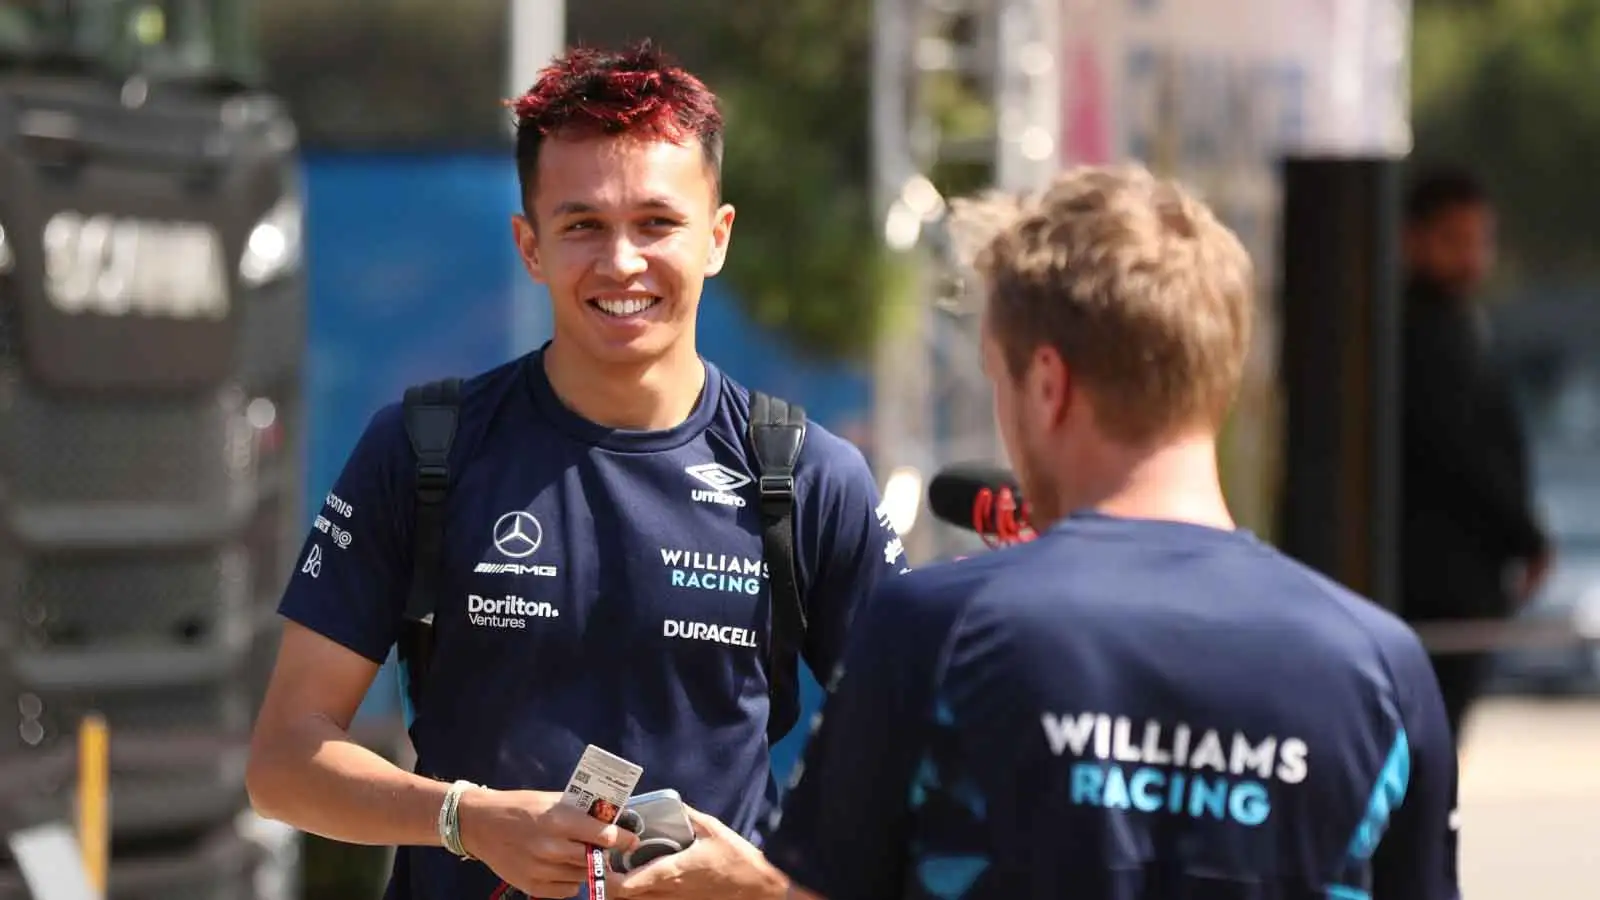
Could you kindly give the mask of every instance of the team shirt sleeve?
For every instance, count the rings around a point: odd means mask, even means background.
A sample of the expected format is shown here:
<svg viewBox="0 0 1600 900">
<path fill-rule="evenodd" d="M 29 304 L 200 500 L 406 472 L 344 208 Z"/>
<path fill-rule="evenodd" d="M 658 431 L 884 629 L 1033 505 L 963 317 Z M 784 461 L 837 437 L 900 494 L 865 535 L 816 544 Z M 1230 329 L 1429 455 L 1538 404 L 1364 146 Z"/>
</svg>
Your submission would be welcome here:
<svg viewBox="0 0 1600 900">
<path fill-rule="evenodd" d="M 389 406 L 374 415 L 317 514 L 279 607 L 280 614 L 381 665 L 397 637 L 410 580 L 410 496 L 401 489 L 409 483 L 409 451 L 398 406 Z"/>
<path fill-rule="evenodd" d="M 829 695 L 764 849 L 769 860 L 800 886 L 831 900 L 900 896 L 907 863 L 913 780 L 925 749 L 938 654 L 944 642 L 925 621 L 920 628 L 911 621 L 907 592 L 909 578 L 885 581 L 873 602 L 864 608 L 842 666 L 835 671 Z"/>
<path fill-rule="evenodd" d="M 1458 863 L 1458 756 L 1434 672 L 1421 646 L 1412 637 L 1395 662 L 1395 677 L 1402 687 L 1402 717 L 1411 753 L 1406 794 L 1395 813 L 1389 830 L 1377 848 L 1373 862 L 1373 900 L 1459 900 Z"/>
<path fill-rule="evenodd" d="M 885 577 L 909 571 L 902 544 L 883 510 L 872 472 L 858 449 L 841 439 L 827 434 L 826 451 L 816 462 L 818 500 L 804 514 L 808 547 L 801 547 L 808 566 L 805 603 L 809 619 L 803 656 L 818 680 L 825 683 L 841 657 L 852 619 Z"/>
</svg>

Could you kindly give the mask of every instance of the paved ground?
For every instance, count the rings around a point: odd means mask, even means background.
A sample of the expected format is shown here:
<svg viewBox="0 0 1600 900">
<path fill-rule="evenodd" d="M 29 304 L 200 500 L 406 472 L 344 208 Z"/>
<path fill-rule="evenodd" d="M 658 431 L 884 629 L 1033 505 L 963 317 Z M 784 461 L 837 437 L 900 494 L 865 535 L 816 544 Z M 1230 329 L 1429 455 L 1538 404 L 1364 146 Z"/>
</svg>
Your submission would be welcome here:
<svg viewBox="0 0 1600 900">
<path fill-rule="evenodd" d="M 1461 786 L 1462 834 L 1461 866 L 1464 900 L 1594 900 L 1600 896 L 1600 701 L 1548 701 L 1498 698 L 1483 704 L 1470 724 Z"/>
</svg>

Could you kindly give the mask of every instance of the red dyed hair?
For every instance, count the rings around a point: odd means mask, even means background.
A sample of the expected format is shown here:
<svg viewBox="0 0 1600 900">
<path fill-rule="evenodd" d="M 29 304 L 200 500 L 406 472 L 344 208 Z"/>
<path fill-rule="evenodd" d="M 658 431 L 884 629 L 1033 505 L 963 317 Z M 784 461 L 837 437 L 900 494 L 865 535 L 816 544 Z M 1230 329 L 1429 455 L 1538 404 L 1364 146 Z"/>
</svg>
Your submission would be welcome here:
<svg viewBox="0 0 1600 900">
<path fill-rule="evenodd" d="M 715 96 L 700 79 L 678 66 L 647 40 L 616 53 L 584 47 L 573 49 L 542 70 L 535 84 L 525 94 L 506 103 L 515 115 L 517 165 L 526 205 L 530 206 L 540 148 L 549 137 L 580 138 L 607 135 L 627 135 L 682 143 L 692 138 L 700 142 L 716 187 L 720 191 L 723 121 Z"/>
</svg>

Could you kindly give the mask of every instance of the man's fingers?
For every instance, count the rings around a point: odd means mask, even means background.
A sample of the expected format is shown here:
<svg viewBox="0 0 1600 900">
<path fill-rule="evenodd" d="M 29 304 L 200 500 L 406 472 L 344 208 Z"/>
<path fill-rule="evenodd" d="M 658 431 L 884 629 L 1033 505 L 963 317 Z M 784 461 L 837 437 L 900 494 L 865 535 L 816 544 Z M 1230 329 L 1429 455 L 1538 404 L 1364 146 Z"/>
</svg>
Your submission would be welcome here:
<svg viewBox="0 0 1600 900">
<path fill-rule="evenodd" d="M 577 873 L 577 877 L 581 878 L 587 872 L 588 860 L 585 846 L 572 840 L 557 838 L 548 838 L 538 841 L 528 848 L 531 856 L 539 861 L 541 868 L 552 874 L 557 874 L 564 877 Z"/>
<path fill-rule="evenodd" d="M 637 836 L 615 825 L 602 826 L 597 822 L 590 820 L 592 824 L 574 829 L 569 835 L 572 840 L 584 845 L 590 845 L 609 850 L 615 848 L 625 851 L 633 848 L 638 842 Z"/>
<path fill-rule="evenodd" d="M 603 848 L 628 850 L 636 846 L 639 840 L 637 835 L 614 824 L 606 826 L 599 830 L 597 838 L 588 842 Z"/>
<path fill-rule="evenodd" d="M 577 895 L 586 884 L 586 874 L 563 865 L 547 863 L 542 861 L 534 861 L 509 873 L 499 873 L 503 879 L 529 898 L 544 898 L 548 900 L 564 900 Z"/>
<path fill-rule="evenodd" d="M 608 880 L 608 887 L 615 884 L 618 897 L 639 897 L 647 894 L 654 888 L 671 880 L 677 873 L 676 854 L 656 859 L 623 875 L 616 881 Z"/>
<path fill-rule="evenodd" d="M 556 814 L 560 816 L 561 832 L 570 840 L 607 849 L 615 848 L 630 849 L 637 844 L 638 837 L 614 824 L 606 824 L 575 808 L 563 806 L 558 809 Z"/>
<path fill-rule="evenodd" d="M 684 809 L 697 836 L 716 836 L 726 829 L 726 826 L 714 817 L 684 804 Z"/>
<path fill-rule="evenodd" d="M 549 881 L 532 881 L 513 885 L 520 891 L 529 898 L 543 898 L 543 900 L 566 900 L 577 895 L 584 886 L 585 882 Z"/>
<path fill-rule="evenodd" d="M 626 898 L 636 895 L 629 892 L 625 876 L 608 870 L 606 878 L 607 897 Z"/>
</svg>

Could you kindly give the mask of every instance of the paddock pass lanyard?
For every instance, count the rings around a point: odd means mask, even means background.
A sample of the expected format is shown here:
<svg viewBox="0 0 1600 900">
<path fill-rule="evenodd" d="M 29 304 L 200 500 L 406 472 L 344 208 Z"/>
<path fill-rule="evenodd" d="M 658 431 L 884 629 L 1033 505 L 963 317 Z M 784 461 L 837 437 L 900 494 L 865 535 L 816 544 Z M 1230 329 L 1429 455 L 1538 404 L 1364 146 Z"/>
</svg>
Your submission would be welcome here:
<svg viewBox="0 0 1600 900">
<path fill-rule="evenodd" d="M 599 847 L 586 844 L 590 862 L 587 881 L 590 900 L 606 900 L 606 881 L 605 877 L 606 867 L 604 851 Z"/>
</svg>

